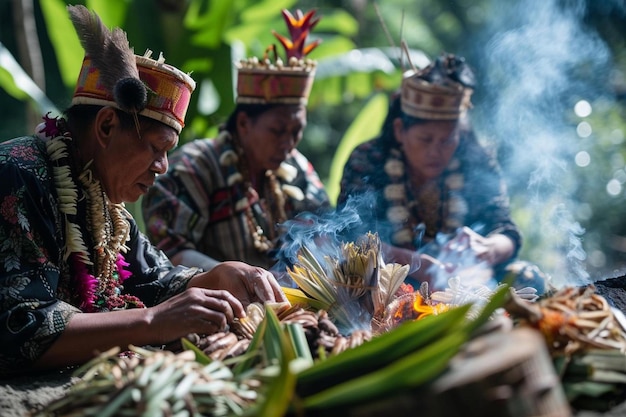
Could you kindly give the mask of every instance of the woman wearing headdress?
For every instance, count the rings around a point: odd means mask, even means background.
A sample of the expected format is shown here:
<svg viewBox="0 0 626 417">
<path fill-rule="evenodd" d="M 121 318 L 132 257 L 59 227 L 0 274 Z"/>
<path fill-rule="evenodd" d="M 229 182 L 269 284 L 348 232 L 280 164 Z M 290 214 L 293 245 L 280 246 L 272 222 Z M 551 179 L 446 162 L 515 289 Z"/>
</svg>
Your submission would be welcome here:
<svg viewBox="0 0 626 417">
<path fill-rule="evenodd" d="M 321 182 L 311 163 L 297 149 L 307 123 L 307 103 L 317 63 L 305 57 L 319 42 L 305 43 L 307 35 L 317 22 L 313 11 L 303 14 L 299 9 L 295 15 L 284 9 L 283 14 L 291 35 L 290 40 L 274 32 L 285 48 L 288 57 L 285 62 L 279 57 L 260 59 L 254 57 L 237 63 L 238 73 L 236 107 L 220 130 L 216 138 L 195 140 L 182 146 L 172 154 L 170 168 L 166 174 L 158 177 L 155 185 L 142 200 L 144 217 L 149 238 L 175 262 L 209 269 L 220 261 L 237 260 L 268 268 L 274 263 L 282 223 L 301 212 L 313 212 L 328 205 L 328 198 Z"/>
<path fill-rule="evenodd" d="M 118 346 L 124 349 L 131 345 L 162 345 L 192 333 L 209 334 L 223 329 L 235 318 L 245 315 L 244 306 L 253 301 L 286 301 L 274 277 L 268 271 L 239 262 L 224 263 L 209 271 L 173 265 L 164 254 L 153 247 L 124 207 L 124 202 L 136 201 L 168 166 L 167 152 L 176 145 L 195 82 L 186 74 L 149 55 L 135 57 L 121 29 L 108 30 L 97 16 L 82 6 L 67 6 L 85 51 L 85 56 L 71 106 L 62 118 L 45 117 L 34 136 L 16 138 L 0 144 L 0 314 L 0 376 L 35 369 L 56 368 L 84 362 L 96 353 Z"/>
<path fill-rule="evenodd" d="M 450 54 L 443 54 L 424 69 L 406 73 L 399 94 L 392 98 L 389 111 L 379 137 L 356 147 L 345 165 L 338 204 L 345 205 L 350 197 L 373 192 L 375 204 L 371 221 L 364 221 L 370 227 L 375 224 L 383 242 L 387 243 L 387 260 L 411 265 L 414 271 L 412 277 L 419 282 L 427 282 L 435 288 L 448 285 L 440 279 L 460 273 L 457 268 L 482 265 L 500 281 L 513 274 L 516 287 L 534 287 L 539 293 L 544 291 L 544 277 L 534 265 L 514 261 L 522 243 L 520 231 L 511 219 L 508 197 L 498 164 L 492 153 L 479 143 L 469 120 L 470 98 L 475 85 L 474 74 L 463 58 Z M 470 268 L 473 274 L 481 268 Z"/>
</svg>

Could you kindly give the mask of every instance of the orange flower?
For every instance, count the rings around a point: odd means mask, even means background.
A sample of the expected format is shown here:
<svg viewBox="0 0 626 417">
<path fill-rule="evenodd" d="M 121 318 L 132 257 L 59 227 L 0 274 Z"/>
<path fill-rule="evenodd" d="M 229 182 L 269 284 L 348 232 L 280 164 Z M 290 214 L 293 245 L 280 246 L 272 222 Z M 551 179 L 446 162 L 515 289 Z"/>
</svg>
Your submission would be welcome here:
<svg viewBox="0 0 626 417">
<path fill-rule="evenodd" d="M 297 9 L 294 17 L 287 9 L 283 9 L 282 13 L 284 17 L 291 39 L 285 37 L 273 30 L 272 32 L 285 48 L 287 59 L 294 57 L 299 59 L 309 54 L 321 41 L 317 40 L 305 46 L 307 36 L 315 25 L 319 22 L 319 18 L 313 18 L 316 10 L 312 10 L 303 15 L 301 10 Z"/>
</svg>

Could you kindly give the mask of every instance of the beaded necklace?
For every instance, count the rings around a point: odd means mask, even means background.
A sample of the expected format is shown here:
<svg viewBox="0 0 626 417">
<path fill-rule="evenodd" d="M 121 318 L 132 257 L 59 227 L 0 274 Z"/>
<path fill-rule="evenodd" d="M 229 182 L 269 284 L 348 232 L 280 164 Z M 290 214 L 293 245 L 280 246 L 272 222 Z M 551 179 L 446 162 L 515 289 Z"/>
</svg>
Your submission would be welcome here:
<svg viewBox="0 0 626 417">
<path fill-rule="evenodd" d="M 287 220 L 286 208 L 287 196 L 299 200 L 305 199 L 302 191 L 297 187 L 286 184 L 281 184 L 280 179 L 286 182 L 291 182 L 297 175 L 296 168 L 283 162 L 277 170 L 267 170 L 259 189 L 262 189 L 264 198 L 260 197 L 258 192 L 252 183 L 252 178 L 246 163 L 244 151 L 235 135 L 223 130 L 216 140 L 222 144 L 230 143 L 234 150 L 227 150 L 220 155 L 220 164 L 231 171 L 226 181 L 229 186 L 241 184 L 244 191 L 235 205 L 236 209 L 244 212 L 246 224 L 252 239 L 255 249 L 261 253 L 266 253 L 274 248 L 278 237 L 277 226 Z"/>
<path fill-rule="evenodd" d="M 122 294 L 123 282 L 132 274 L 124 268 L 129 265 L 122 256 L 129 248 L 124 244 L 129 238 L 130 229 L 129 215 L 123 204 L 111 204 L 102 188 L 99 180 L 95 178 L 91 169 L 92 160 L 84 167 L 78 178 L 86 198 L 87 210 L 86 222 L 88 231 L 93 242 L 94 262 L 88 249 L 78 221 L 79 188 L 72 176 L 72 156 L 70 150 L 73 140 L 66 126 L 66 122 L 60 118 L 50 118 L 46 114 L 43 124 L 37 127 L 37 135 L 45 141 L 48 154 L 53 162 L 53 172 L 55 184 L 60 203 L 60 210 L 65 220 L 65 229 L 66 243 L 63 249 L 63 259 L 70 262 L 73 272 L 73 283 L 78 291 L 79 306 L 84 312 L 105 311 L 133 307 L 146 307 L 137 297 Z"/>
<path fill-rule="evenodd" d="M 461 165 L 457 158 L 452 159 L 442 177 L 429 183 L 420 190 L 414 190 L 407 175 L 404 159 L 400 150 L 395 148 L 390 150 L 384 166 L 384 171 L 389 179 L 389 183 L 384 187 L 383 192 L 387 205 L 386 218 L 391 222 L 393 229 L 391 240 L 393 245 L 410 248 L 415 248 L 424 242 L 419 242 L 422 231 L 419 226 L 423 224 L 427 238 L 432 239 L 437 233 L 451 231 L 463 226 L 465 217 L 468 211 L 467 203 L 461 192 L 464 185 L 464 177 L 460 169 Z"/>
</svg>

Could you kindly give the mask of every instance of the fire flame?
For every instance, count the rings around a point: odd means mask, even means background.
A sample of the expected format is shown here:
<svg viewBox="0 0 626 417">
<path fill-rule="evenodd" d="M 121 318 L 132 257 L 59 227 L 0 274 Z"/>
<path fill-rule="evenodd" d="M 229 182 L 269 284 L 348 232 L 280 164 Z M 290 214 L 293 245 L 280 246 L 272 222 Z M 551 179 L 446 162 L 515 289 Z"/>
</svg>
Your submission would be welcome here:
<svg viewBox="0 0 626 417">
<path fill-rule="evenodd" d="M 412 320 L 419 320 L 430 315 L 436 315 L 444 312 L 450 309 L 450 306 L 444 303 L 437 303 L 423 297 L 419 291 L 417 291 L 403 295 L 395 299 L 389 306 L 387 313 L 387 322 L 390 328 L 394 327 L 405 321 Z"/>
<path fill-rule="evenodd" d="M 415 300 L 413 304 L 413 309 L 418 315 L 416 321 L 429 315 L 435 315 L 439 314 L 448 310 L 450 308 L 446 304 L 438 303 L 426 302 L 418 291 L 415 295 Z"/>
</svg>

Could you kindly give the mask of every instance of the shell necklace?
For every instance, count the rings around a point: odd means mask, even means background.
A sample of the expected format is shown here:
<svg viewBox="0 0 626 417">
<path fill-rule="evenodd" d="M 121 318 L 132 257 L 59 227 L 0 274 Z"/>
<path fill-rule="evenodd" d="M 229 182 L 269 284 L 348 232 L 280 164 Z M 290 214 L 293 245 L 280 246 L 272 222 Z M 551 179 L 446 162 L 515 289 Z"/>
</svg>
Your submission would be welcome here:
<svg viewBox="0 0 626 417">
<path fill-rule="evenodd" d="M 226 131 L 222 131 L 216 139 L 222 145 L 229 143 L 234 147 L 223 152 L 220 157 L 220 165 L 228 169 L 227 185 L 232 187 L 237 184 L 242 184 L 244 192 L 239 194 L 235 206 L 236 211 L 244 212 L 246 221 L 255 249 L 264 254 L 274 248 L 278 235 L 277 226 L 287 220 L 286 209 L 286 198 L 290 197 L 299 200 L 305 199 L 303 192 L 297 187 L 286 184 L 281 184 L 280 179 L 286 182 L 290 182 L 294 180 L 297 174 L 296 168 L 283 162 L 277 170 L 266 170 L 263 183 L 265 199 L 261 199 L 257 190 L 252 184 L 252 179 L 247 166 L 243 150 L 235 136 Z M 261 207 L 261 211 L 256 213 L 254 208 L 256 203 Z M 259 219 L 263 220 L 263 227 Z"/>
<path fill-rule="evenodd" d="M 384 187 L 383 192 L 387 205 L 386 217 L 393 226 L 391 243 L 397 246 L 415 249 L 424 243 L 420 241 L 423 231 L 431 239 L 439 232 L 448 232 L 463 226 L 465 217 L 468 211 L 467 203 L 461 192 L 464 185 L 464 177 L 460 169 L 461 164 L 457 158 L 451 160 L 441 180 L 433 181 L 418 192 L 412 194 L 413 198 L 408 197 L 407 189 L 412 190 L 411 183 L 408 178 L 404 161 L 400 149 L 391 149 L 384 166 L 384 171 L 389 179 L 389 183 Z M 420 219 L 420 223 L 416 220 L 415 211 Z"/>
<path fill-rule="evenodd" d="M 124 260 L 123 254 L 129 249 L 124 243 L 129 239 L 130 228 L 129 215 L 123 204 L 114 204 L 109 201 L 101 186 L 99 180 L 95 178 L 91 169 L 91 160 L 77 177 L 85 194 L 87 205 L 87 227 L 93 243 L 93 260 L 78 222 L 78 208 L 79 189 L 72 175 L 72 159 L 70 148 L 73 139 L 67 129 L 65 120 L 58 118 L 50 118 L 46 115 L 43 122 L 37 129 L 37 136 L 45 141 L 48 154 L 53 163 L 53 172 L 55 185 L 60 203 L 59 208 L 65 219 L 65 229 L 66 243 L 62 250 L 63 261 L 70 261 L 73 272 L 73 283 L 78 291 L 79 305 L 84 312 L 105 311 L 133 307 L 145 307 L 137 297 L 122 294 L 123 282 L 132 274 L 124 268 L 129 265 Z"/>
</svg>

